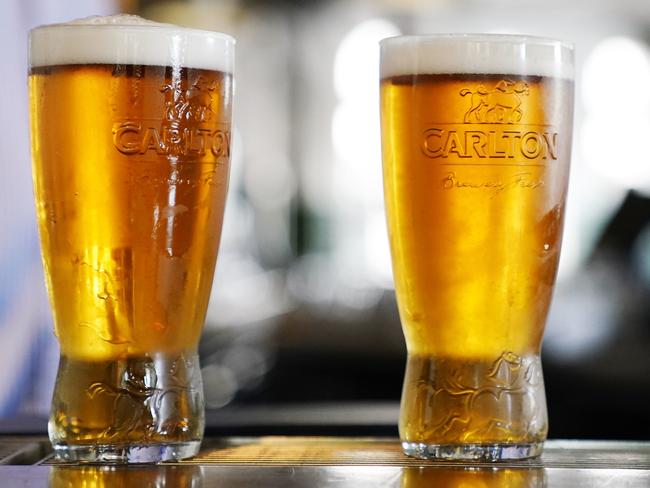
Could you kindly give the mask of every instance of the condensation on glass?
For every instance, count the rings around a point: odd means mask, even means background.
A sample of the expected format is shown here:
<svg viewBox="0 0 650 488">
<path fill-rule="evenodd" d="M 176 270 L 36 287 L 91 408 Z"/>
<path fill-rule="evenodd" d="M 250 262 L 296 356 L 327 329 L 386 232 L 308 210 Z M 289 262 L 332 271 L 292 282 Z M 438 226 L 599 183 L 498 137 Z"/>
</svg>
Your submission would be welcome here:
<svg viewBox="0 0 650 488">
<path fill-rule="evenodd" d="M 569 170 L 573 105 L 573 50 L 568 44 L 546 39 L 496 35 L 446 35 L 389 38 L 381 42 L 381 104 L 384 189 L 397 299 L 408 351 L 408 360 L 401 404 L 400 433 L 405 452 L 416 457 L 491 461 L 539 456 L 548 431 L 540 348 L 559 261 Z"/>
<path fill-rule="evenodd" d="M 204 400 L 196 347 L 205 318 L 220 238 L 230 161 L 234 39 L 226 35 L 149 22 L 133 16 L 92 17 L 64 24 L 39 27 L 31 32 L 29 86 L 34 187 L 45 273 L 61 355 L 49 423 L 49 434 L 58 458 L 73 461 L 144 462 L 181 459 L 197 453 L 204 429 Z"/>
</svg>

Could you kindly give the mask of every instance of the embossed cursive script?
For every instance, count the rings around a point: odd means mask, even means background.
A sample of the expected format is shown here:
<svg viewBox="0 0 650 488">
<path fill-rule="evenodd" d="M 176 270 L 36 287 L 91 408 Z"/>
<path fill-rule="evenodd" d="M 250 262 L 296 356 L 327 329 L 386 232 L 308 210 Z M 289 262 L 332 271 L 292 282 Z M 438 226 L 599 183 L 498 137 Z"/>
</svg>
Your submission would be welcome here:
<svg viewBox="0 0 650 488">
<path fill-rule="evenodd" d="M 512 188 L 520 188 L 533 190 L 544 186 L 544 181 L 541 179 L 533 179 L 531 172 L 521 172 L 517 173 L 507 180 L 472 180 L 460 179 L 455 172 L 448 172 L 442 181 L 442 187 L 447 190 L 458 189 L 479 189 L 490 190 L 493 197 L 507 189 Z"/>
</svg>

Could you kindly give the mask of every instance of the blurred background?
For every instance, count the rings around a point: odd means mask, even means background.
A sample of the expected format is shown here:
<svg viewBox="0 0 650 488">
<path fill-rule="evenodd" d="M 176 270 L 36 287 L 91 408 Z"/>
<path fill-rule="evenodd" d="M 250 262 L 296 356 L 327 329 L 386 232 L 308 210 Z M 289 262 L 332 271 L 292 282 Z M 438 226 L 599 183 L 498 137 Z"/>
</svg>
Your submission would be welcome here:
<svg viewBox="0 0 650 488">
<path fill-rule="evenodd" d="M 231 413 L 242 406 L 305 405 L 361 404 L 388 405 L 391 416 L 400 394 L 405 352 L 394 295 L 383 210 L 378 115 L 378 40 L 401 33 L 460 32 L 524 33 L 573 40 L 577 51 L 576 114 L 571 182 L 560 273 L 544 344 L 544 361 L 552 438 L 650 439 L 650 100 L 650 4 L 645 0 L 306 0 L 3 0 L 0 30 L 2 55 L 0 137 L 0 418 L 47 414 L 58 357 L 42 275 L 31 188 L 27 111 L 27 31 L 34 26 L 95 14 L 136 13 L 152 20 L 226 32 L 237 38 L 237 91 L 231 185 L 213 295 L 200 348 L 208 408 Z"/>
</svg>

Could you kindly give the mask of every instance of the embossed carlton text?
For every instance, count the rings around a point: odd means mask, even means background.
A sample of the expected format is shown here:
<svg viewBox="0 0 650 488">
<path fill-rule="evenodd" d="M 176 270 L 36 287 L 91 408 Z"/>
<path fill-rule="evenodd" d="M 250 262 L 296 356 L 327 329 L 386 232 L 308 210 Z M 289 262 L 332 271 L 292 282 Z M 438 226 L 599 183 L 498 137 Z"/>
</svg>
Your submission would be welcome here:
<svg viewBox="0 0 650 488">
<path fill-rule="evenodd" d="M 558 159 L 558 133 L 551 127 L 540 124 L 526 124 L 522 123 L 525 112 L 525 101 L 529 94 L 529 85 L 524 81 L 516 81 L 504 79 L 491 88 L 480 85 L 474 89 L 465 88 L 459 91 L 459 96 L 469 101 L 461 122 L 431 124 L 423 130 L 421 151 L 426 157 L 434 159 L 445 159 L 450 158 L 462 165 L 464 160 L 483 160 L 488 163 L 492 160 L 512 160 L 526 164 L 534 160 L 539 162 Z"/>
<path fill-rule="evenodd" d="M 230 155 L 230 144 L 231 136 L 228 124 L 224 124 L 214 120 L 215 114 L 213 110 L 213 94 L 217 84 L 208 82 L 203 77 L 199 77 L 188 89 L 183 87 L 179 78 L 161 86 L 159 91 L 165 95 L 162 117 L 137 120 L 122 120 L 114 123 L 112 130 L 114 147 L 124 155 L 144 155 L 148 153 L 154 153 L 159 156 L 181 157 L 207 159 L 212 161 L 227 160 Z"/>
</svg>

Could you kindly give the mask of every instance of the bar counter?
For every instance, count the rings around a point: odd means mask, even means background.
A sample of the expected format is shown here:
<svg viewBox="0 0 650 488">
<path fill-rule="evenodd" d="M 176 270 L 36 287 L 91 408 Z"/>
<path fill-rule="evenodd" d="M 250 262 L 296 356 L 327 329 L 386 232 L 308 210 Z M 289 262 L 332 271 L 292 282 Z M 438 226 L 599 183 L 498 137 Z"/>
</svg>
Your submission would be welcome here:
<svg viewBox="0 0 650 488">
<path fill-rule="evenodd" d="M 219 487 L 345 487 L 474 488 L 520 487 L 524 488 L 603 487 L 650 487 L 650 443 L 632 442 L 548 441 L 542 459 L 497 464 L 471 464 L 431 462 L 408 458 L 402 455 L 396 438 L 281 436 L 207 438 L 198 457 L 183 462 L 133 466 L 61 465 L 52 459 L 47 440 L 42 437 L 23 437 L 5 436 L 0 443 L 0 486 L 17 487 L 172 487 L 176 488 Z"/>
<path fill-rule="evenodd" d="M 526 488 L 601 487 L 650 488 L 650 442 L 577 441 L 555 440 L 547 441 L 542 459 L 497 464 L 430 462 L 406 457 L 401 452 L 396 425 L 399 408 L 398 403 L 336 403 L 325 404 L 285 405 L 250 407 L 230 407 L 206 412 L 206 436 L 199 456 L 183 462 L 132 466 L 59 464 L 53 459 L 46 433 L 47 422 L 45 418 L 0 419 L 0 487 L 66 487 L 102 488 L 123 487 L 150 488 L 249 487 L 310 487 L 491 488 Z"/>
</svg>

